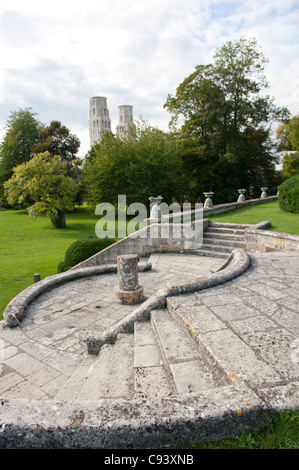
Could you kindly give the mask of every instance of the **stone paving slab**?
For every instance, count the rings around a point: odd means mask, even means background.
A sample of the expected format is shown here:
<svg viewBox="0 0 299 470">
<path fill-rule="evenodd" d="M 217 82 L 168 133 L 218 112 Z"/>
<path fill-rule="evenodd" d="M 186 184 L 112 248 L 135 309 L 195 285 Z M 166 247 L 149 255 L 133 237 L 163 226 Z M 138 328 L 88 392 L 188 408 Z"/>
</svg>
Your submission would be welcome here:
<svg viewBox="0 0 299 470">
<path fill-rule="evenodd" d="M 131 313 L 132 307 L 114 303 L 113 289 L 117 282 L 116 272 L 74 280 L 42 294 L 27 307 L 27 315 L 19 326 L 11 329 L 6 327 L 4 321 L 0 322 L 0 392 L 3 402 L 1 420 L 7 420 L 7 406 L 21 415 L 22 400 L 27 399 L 27 410 L 23 418 L 37 419 L 43 412 L 46 422 L 48 410 L 55 406 L 58 411 L 64 403 L 65 409 L 74 410 L 86 403 L 84 423 L 89 427 L 95 418 L 90 411 L 90 402 L 96 400 L 100 409 L 103 399 L 112 413 L 107 415 L 106 425 L 113 421 L 113 400 L 126 399 L 118 409 L 135 409 L 136 400 L 142 399 L 142 407 L 149 408 L 158 421 L 161 417 L 174 418 L 172 400 L 180 401 L 180 394 L 169 392 L 171 388 L 152 336 L 143 324 L 136 336 L 123 334 L 115 344 L 105 346 L 102 351 L 107 363 L 113 364 L 115 375 L 111 377 L 110 389 L 101 390 L 100 378 L 104 373 L 100 357 L 88 355 L 84 340 L 87 330 L 103 332 L 115 326 Z M 171 297 L 167 299 L 168 310 L 219 366 L 229 379 L 229 385 L 190 394 L 182 382 L 181 391 L 184 404 L 193 400 L 202 416 L 212 416 L 215 396 L 222 400 L 217 411 L 245 409 L 242 401 L 245 395 L 257 414 L 259 407 L 273 409 L 299 406 L 299 315 L 298 302 L 299 272 L 299 255 L 295 253 L 252 253 L 250 268 L 239 277 L 220 286 L 196 293 Z M 155 254 L 150 256 L 153 270 L 139 273 L 139 283 L 144 286 L 145 300 L 168 281 L 193 281 L 195 273 L 198 280 L 217 270 L 224 263 L 221 259 L 182 254 Z M 158 400 L 167 397 L 166 406 L 152 411 L 151 396 Z M 187 404 L 179 419 L 196 419 L 183 414 L 189 409 Z M 184 357 L 173 366 L 180 369 L 180 373 L 186 373 L 181 367 Z M 146 353 L 134 357 L 134 349 L 141 351 Z M 129 425 L 129 412 L 122 420 Z M 130 367 L 121 367 L 124 357 Z M 63 423 L 70 425 L 69 417 L 64 416 Z M 199 404 L 203 398 L 207 402 L 203 408 Z M 60 418 L 58 414 L 54 421 L 58 427 Z M 189 362 L 196 359 L 190 355 Z"/>
</svg>

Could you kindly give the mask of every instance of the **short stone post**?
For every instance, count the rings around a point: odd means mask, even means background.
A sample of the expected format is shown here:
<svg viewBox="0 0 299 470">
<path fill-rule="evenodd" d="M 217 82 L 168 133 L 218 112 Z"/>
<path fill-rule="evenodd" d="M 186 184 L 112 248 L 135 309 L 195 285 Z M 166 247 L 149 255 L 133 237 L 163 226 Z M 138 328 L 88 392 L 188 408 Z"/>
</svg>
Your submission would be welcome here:
<svg viewBox="0 0 299 470">
<path fill-rule="evenodd" d="M 245 202 L 245 195 L 246 189 L 239 189 L 238 191 L 240 195 L 239 194 L 238 201 L 236 201 L 240 203 Z"/>
<path fill-rule="evenodd" d="M 213 203 L 211 198 L 214 194 L 214 192 L 210 192 L 212 191 L 208 192 L 204 192 L 203 194 L 205 195 L 206 199 L 204 203 L 204 207 L 207 208 L 213 208 Z"/>
<path fill-rule="evenodd" d="M 263 187 L 261 188 L 262 192 L 261 197 L 259 198 L 265 199 L 263 198 L 267 198 L 267 194 L 266 192 L 268 188 L 267 187 Z"/>
<path fill-rule="evenodd" d="M 124 254 L 117 257 L 118 285 L 114 289 L 115 299 L 119 302 L 126 304 L 135 304 L 139 303 L 143 300 L 144 294 L 143 287 L 138 285 L 138 256 L 133 254 Z"/>
</svg>

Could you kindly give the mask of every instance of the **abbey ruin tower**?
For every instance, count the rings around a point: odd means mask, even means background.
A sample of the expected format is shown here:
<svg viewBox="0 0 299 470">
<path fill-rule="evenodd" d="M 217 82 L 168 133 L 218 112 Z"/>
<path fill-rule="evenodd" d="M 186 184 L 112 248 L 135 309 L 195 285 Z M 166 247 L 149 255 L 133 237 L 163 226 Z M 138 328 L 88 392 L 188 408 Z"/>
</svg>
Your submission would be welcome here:
<svg viewBox="0 0 299 470">
<path fill-rule="evenodd" d="M 90 115 L 89 124 L 90 144 L 91 148 L 95 143 L 99 141 L 103 132 L 111 131 L 111 121 L 109 117 L 109 111 L 107 105 L 107 97 L 95 96 L 90 99 Z M 133 122 L 133 106 L 129 105 L 123 105 L 118 107 L 118 123 L 116 126 L 116 133 L 120 139 L 126 138 L 130 135 L 135 132 L 135 126 Z"/>
</svg>

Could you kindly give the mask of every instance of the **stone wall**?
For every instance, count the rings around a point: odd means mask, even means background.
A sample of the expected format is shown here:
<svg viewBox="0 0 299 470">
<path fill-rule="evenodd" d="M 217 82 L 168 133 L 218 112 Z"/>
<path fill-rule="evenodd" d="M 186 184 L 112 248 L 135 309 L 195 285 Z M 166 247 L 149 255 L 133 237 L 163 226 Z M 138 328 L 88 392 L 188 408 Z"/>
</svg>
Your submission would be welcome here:
<svg viewBox="0 0 299 470">
<path fill-rule="evenodd" d="M 139 256 L 145 256 L 154 252 L 162 251 L 175 252 L 199 249 L 202 243 L 203 232 L 210 222 L 208 219 L 185 224 L 158 223 L 152 224 L 144 228 L 139 230 L 108 247 L 72 268 L 75 269 L 112 263 L 116 263 L 118 255 L 125 254 L 136 254 Z M 190 236 L 196 229 L 196 237 L 193 241 Z"/>
<path fill-rule="evenodd" d="M 245 234 L 246 252 L 252 253 L 257 251 L 262 252 L 278 251 L 282 252 L 293 251 L 299 251 L 299 236 L 283 233 L 266 230 L 262 230 L 257 226 L 254 228 L 249 228 L 245 230 Z"/>
</svg>

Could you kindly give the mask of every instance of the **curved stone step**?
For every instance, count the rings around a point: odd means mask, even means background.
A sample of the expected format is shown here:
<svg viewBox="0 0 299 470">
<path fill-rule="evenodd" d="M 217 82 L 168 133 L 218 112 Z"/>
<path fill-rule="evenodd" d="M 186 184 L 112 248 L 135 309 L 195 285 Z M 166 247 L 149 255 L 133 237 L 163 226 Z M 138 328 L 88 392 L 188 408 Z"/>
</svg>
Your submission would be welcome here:
<svg viewBox="0 0 299 470">
<path fill-rule="evenodd" d="M 244 241 L 237 241 L 229 239 L 221 238 L 214 238 L 204 237 L 203 241 L 203 245 L 207 245 L 205 246 L 211 245 L 211 247 L 215 245 L 222 246 L 228 246 L 231 250 L 235 248 L 241 248 L 245 249 L 245 245 L 246 246 Z"/>
<path fill-rule="evenodd" d="M 219 240 L 228 240 L 234 242 L 244 242 L 245 240 L 245 234 L 238 234 L 222 233 L 224 234 L 217 232 L 204 232 L 204 236 L 203 237 L 204 239 Z"/>
</svg>

